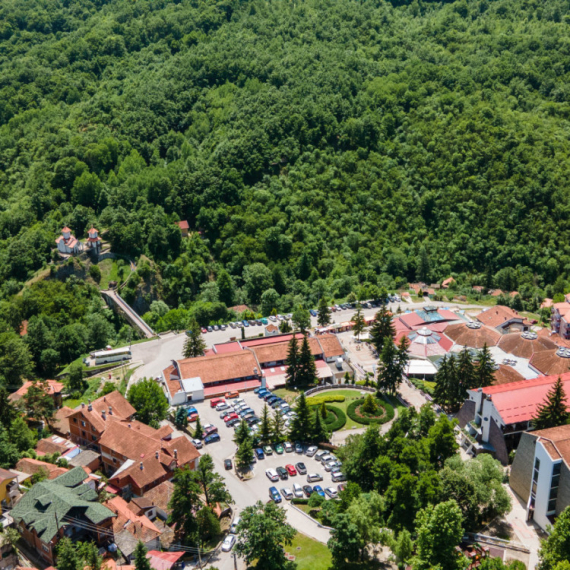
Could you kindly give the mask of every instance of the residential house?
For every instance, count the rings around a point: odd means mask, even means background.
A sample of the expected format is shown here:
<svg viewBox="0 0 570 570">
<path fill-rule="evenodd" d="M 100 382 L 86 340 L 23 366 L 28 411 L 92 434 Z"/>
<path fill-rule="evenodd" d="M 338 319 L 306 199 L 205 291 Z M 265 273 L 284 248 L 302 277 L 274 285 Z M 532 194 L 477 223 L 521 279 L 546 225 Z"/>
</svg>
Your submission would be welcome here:
<svg viewBox="0 0 570 570">
<path fill-rule="evenodd" d="M 558 303 L 554 303 L 551 308 L 551 328 L 553 333 L 558 333 L 562 339 L 570 339 L 570 303 L 566 301 Z"/>
<path fill-rule="evenodd" d="M 63 254 L 73 254 L 80 253 L 83 249 L 83 244 L 71 234 L 71 230 L 66 225 L 61 231 L 62 235 L 58 237 L 55 241 L 59 252 Z"/>
<path fill-rule="evenodd" d="M 46 380 L 45 382 L 46 392 L 53 398 L 55 408 L 61 407 L 62 403 L 62 394 L 64 387 L 64 383 L 53 380 Z M 27 394 L 29 389 L 34 383 L 30 381 L 26 381 L 18 390 L 9 396 L 9 400 L 14 403 L 22 398 Z M 41 386 L 41 383 L 36 385 Z"/>
<path fill-rule="evenodd" d="M 448 289 L 451 285 L 451 284 L 455 282 L 455 279 L 452 277 L 450 277 L 442 281 L 441 287 L 444 289 Z"/>
<path fill-rule="evenodd" d="M 110 475 L 109 484 L 124 496 L 143 496 L 146 492 L 160 484 L 173 478 L 175 469 L 186 466 L 193 470 L 197 468 L 200 455 L 196 448 L 186 436 L 171 439 L 172 430 L 167 425 L 158 430 L 145 425 L 146 429 L 138 429 L 134 423 L 115 422 L 105 432 L 100 441 L 101 453 L 105 472 Z"/>
<path fill-rule="evenodd" d="M 157 508 L 148 498 L 144 497 L 133 497 L 128 503 L 128 507 L 135 515 L 142 516 L 146 516 L 149 520 L 154 521 L 157 517 Z"/>
<path fill-rule="evenodd" d="M 34 475 L 43 469 L 47 474 L 49 480 L 54 479 L 69 471 L 67 468 L 60 467 L 54 464 L 30 458 L 21 458 L 16 465 L 16 469 L 21 472 L 31 475 Z"/>
<path fill-rule="evenodd" d="M 554 303 L 553 300 L 554 299 L 546 298 L 545 298 L 541 304 L 540 307 L 540 309 L 547 308 L 552 308 Z"/>
<path fill-rule="evenodd" d="M 182 237 L 188 237 L 189 229 L 189 225 L 188 221 L 184 220 L 182 221 L 177 222 L 177 224 L 180 229 Z"/>
<path fill-rule="evenodd" d="M 1 515 L 4 509 L 12 507 L 15 500 L 20 496 L 19 487 L 17 479 L 17 474 L 5 469 L 0 468 L 0 513 Z"/>
<path fill-rule="evenodd" d="M 56 410 L 53 417 L 50 421 L 50 429 L 56 434 L 66 438 L 70 436 L 70 431 L 69 416 L 76 411 L 66 406 L 64 406 Z"/>
<path fill-rule="evenodd" d="M 511 468 L 510 479 L 511 488 L 525 501 L 528 520 L 533 520 L 545 531 L 554 521 L 555 517 L 570 505 L 570 425 L 564 425 L 559 427 L 523 433 Z"/>
<path fill-rule="evenodd" d="M 88 232 L 88 237 L 86 243 L 86 247 L 88 252 L 98 253 L 101 249 L 102 245 L 102 241 L 99 235 L 99 231 L 92 226 L 91 227 Z"/>
<path fill-rule="evenodd" d="M 276 325 L 272 324 L 270 324 L 265 327 L 264 331 L 264 335 L 265 337 L 274 336 L 279 334 L 279 329 Z"/>
<path fill-rule="evenodd" d="M 509 453 L 516 449 L 523 433 L 532 429 L 532 419 L 536 416 L 538 408 L 545 400 L 548 393 L 559 376 L 541 376 L 534 379 L 491 386 L 474 390 L 468 390 L 468 397 L 457 416 L 460 426 L 468 429 L 471 435 L 477 439 L 476 452 L 490 452 L 506 466 L 508 463 Z M 570 372 L 560 375 L 566 393 L 570 393 Z"/>
<path fill-rule="evenodd" d="M 69 465 L 73 467 L 81 467 L 85 468 L 91 472 L 95 472 L 100 468 L 101 464 L 101 458 L 100 454 L 91 450 L 84 450 L 69 461 Z"/>
<path fill-rule="evenodd" d="M 69 422 L 71 437 L 72 441 L 83 446 L 89 446 L 95 450 L 99 451 L 98 443 L 108 425 L 116 421 L 130 421 L 135 416 L 136 411 L 120 392 L 114 391 L 87 404 L 83 404 L 71 414 L 67 418 Z"/>
<path fill-rule="evenodd" d="M 147 557 L 153 570 L 176 570 L 184 567 L 184 563 L 181 559 L 185 553 L 183 551 L 177 552 L 164 552 L 152 550 L 147 553 Z"/>
<path fill-rule="evenodd" d="M 40 458 L 45 455 L 58 453 L 66 459 L 70 460 L 81 453 L 81 448 L 76 444 L 58 435 L 52 435 L 47 438 L 42 439 L 38 441 L 35 451 Z"/>
<path fill-rule="evenodd" d="M 82 468 L 77 467 L 52 480 L 45 480 L 34 485 L 20 500 L 11 512 L 16 527 L 29 547 L 39 555 L 46 563 L 54 565 L 57 545 L 60 539 L 65 536 L 73 539 L 92 540 L 100 547 L 113 542 L 113 521 L 116 517 L 115 513 L 99 503 L 97 493 L 89 486 L 84 483 L 88 476 Z"/>
<path fill-rule="evenodd" d="M 144 515 L 140 516 L 136 515 L 128 506 L 124 499 L 120 497 L 114 497 L 104 503 L 105 507 L 116 514 L 113 524 L 114 541 L 127 561 L 130 561 L 137 545 L 140 540 L 148 550 L 161 548 L 160 541 L 161 531 Z"/>
<path fill-rule="evenodd" d="M 500 305 L 486 309 L 477 315 L 476 319 L 484 325 L 494 328 L 502 334 L 527 331 L 530 329 L 531 323 L 527 320 L 518 314 L 518 312 L 508 307 Z"/>
<path fill-rule="evenodd" d="M 169 508 L 169 504 L 174 491 L 174 484 L 170 481 L 166 481 L 145 492 L 143 496 L 155 509 L 157 517 L 163 521 L 167 520 L 171 513 L 171 509 Z"/>
</svg>

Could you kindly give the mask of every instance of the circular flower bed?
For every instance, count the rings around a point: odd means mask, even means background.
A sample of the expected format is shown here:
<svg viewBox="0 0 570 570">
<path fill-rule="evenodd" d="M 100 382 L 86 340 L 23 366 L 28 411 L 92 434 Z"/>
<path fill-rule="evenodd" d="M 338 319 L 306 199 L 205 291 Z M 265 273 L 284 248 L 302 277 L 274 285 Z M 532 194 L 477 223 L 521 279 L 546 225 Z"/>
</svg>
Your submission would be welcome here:
<svg viewBox="0 0 570 570">
<path fill-rule="evenodd" d="M 337 407 L 326 404 L 327 416 L 323 419 L 327 429 L 331 432 L 340 430 L 344 427 L 347 421 L 347 417 L 343 410 Z M 317 410 L 317 413 L 320 413 L 320 406 L 311 407 L 313 410 Z"/>
<path fill-rule="evenodd" d="M 347 408 L 347 413 L 350 418 L 357 423 L 365 425 L 373 424 L 383 424 L 394 418 L 394 408 L 387 402 L 385 400 L 376 398 L 375 401 L 378 406 L 377 410 L 374 414 L 366 413 L 361 409 L 364 402 L 364 398 L 353 401 Z"/>
</svg>

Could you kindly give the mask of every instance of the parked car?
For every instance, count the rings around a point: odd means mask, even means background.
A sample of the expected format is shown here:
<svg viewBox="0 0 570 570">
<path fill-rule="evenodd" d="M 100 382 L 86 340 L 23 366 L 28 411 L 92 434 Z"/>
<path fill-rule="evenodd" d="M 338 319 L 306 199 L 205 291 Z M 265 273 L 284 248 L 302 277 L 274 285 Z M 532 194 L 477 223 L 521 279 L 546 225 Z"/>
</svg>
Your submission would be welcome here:
<svg viewBox="0 0 570 570">
<path fill-rule="evenodd" d="M 323 478 L 320 474 L 316 473 L 312 473 L 307 476 L 307 482 L 312 483 L 310 482 L 321 481 L 323 480 Z"/>
<path fill-rule="evenodd" d="M 314 456 L 314 457 L 317 461 L 321 461 L 321 458 L 328 453 L 324 450 L 318 450 Z"/>
<path fill-rule="evenodd" d="M 332 487 L 327 487 L 325 488 L 325 492 L 331 499 L 335 499 L 338 498 L 338 494 L 337 490 Z"/>
<path fill-rule="evenodd" d="M 256 416 L 255 415 L 250 417 L 245 418 L 246 423 L 251 427 L 260 422 L 260 419 Z"/>
<path fill-rule="evenodd" d="M 257 324 L 256 320 L 249 320 L 249 325 L 252 326 L 256 326 Z"/>
<path fill-rule="evenodd" d="M 305 454 L 309 457 L 313 457 L 318 450 L 319 449 L 315 446 L 309 446 L 306 451 Z"/>
<path fill-rule="evenodd" d="M 263 452 L 264 450 L 265 455 L 271 455 L 273 454 L 273 450 L 271 446 L 269 445 L 267 445 L 263 447 Z"/>
<path fill-rule="evenodd" d="M 269 497 L 276 503 L 281 503 L 282 501 L 281 497 L 276 487 L 270 487 L 269 490 Z"/>
<path fill-rule="evenodd" d="M 196 448 L 196 449 L 200 449 L 203 447 L 203 443 L 201 440 L 197 439 L 192 439 L 191 441 Z"/>
<path fill-rule="evenodd" d="M 275 409 L 276 408 L 280 407 L 283 402 L 284 401 L 280 398 L 277 398 L 270 403 L 270 406 Z"/>
<path fill-rule="evenodd" d="M 263 326 L 263 324 L 262 319 L 256 319 L 255 323 L 259 326 Z"/>
<path fill-rule="evenodd" d="M 225 394 L 225 398 L 227 399 L 231 399 L 238 398 L 239 396 L 239 392 L 235 391 L 233 392 L 229 392 Z"/>
<path fill-rule="evenodd" d="M 244 328 L 242 327 L 244 326 L 242 322 L 236 322 L 235 325 L 236 323 L 236 327 L 240 328 Z"/>
<path fill-rule="evenodd" d="M 219 404 L 215 407 L 216 411 L 222 411 L 230 408 L 230 406 L 225 402 L 223 402 Z"/>
<path fill-rule="evenodd" d="M 208 423 L 207 427 L 204 427 L 203 432 L 204 436 L 207 436 L 218 432 L 218 428 L 216 426 L 210 425 Z"/>
<path fill-rule="evenodd" d="M 281 493 L 285 499 L 290 500 L 292 499 L 294 495 L 293 495 L 292 491 L 288 488 L 282 488 L 281 491 Z"/>
<path fill-rule="evenodd" d="M 295 445 L 295 452 L 299 454 L 302 454 L 303 452 L 303 446 L 300 442 L 296 442 Z"/>
<path fill-rule="evenodd" d="M 307 473 L 307 469 L 304 463 L 302 462 L 300 462 L 296 464 L 295 467 L 297 471 L 300 475 L 303 475 Z"/>
<path fill-rule="evenodd" d="M 296 498 L 303 498 L 303 491 L 302 487 L 298 483 L 294 483 L 293 486 L 293 494 L 294 494 Z"/>
<path fill-rule="evenodd" d="M 229 410 L 224 410 L 224 411 L 220 413 L 220 419 L 224 419 L 229 416 L 229 415 L 234 413 L 232 409 L 227 409 Z"/>
<path fill-rule="evenodd" d="M 270 320 L 274 322 L 275 322 L 277 321 L 277 317 L 273 315 L 272 315 L 268 317 L 269 319 Z"/>
<path fill-rule="evenodd" d="M 302 488 L 304 493 L 306 497 L 310 497 L 313 492 L 313 488 L 309 485 L 304 485 Z"/>
<path fill-rule="evenodd" d="M 230 322 L 229 325 L 232 328 L 236 328 L 236 323 L 234 322 Z"/>
<path fill-rule="evenodd" d="M 265 398 L 265 396 L 269 394 L 269 391 L 265 390 L 267 389 L 263 389 L 259 391 L 257 395 L 259 396 L 257 397 L 261 399 Z"/>
<path fill-rule="evenodd" d="M 238 415 L 234 412 L 232 412 L 224 418 L 224 420 L 226 423 L 230 421 L 230 420 L 239 419 Z"/>
<path fill-rule="evenodd" d="M 232 534 L 236 534 L 237 532 L 237 528 L 241 520 L 241 517 L 237 516 L 236 516 L 232 522 L 230 527 L 230 531 L 228 531 Z"/>
<path fill-rule="evenodd" d="M 279 480 L 279 476 L 276 470 L 271 468 L 270 468 L 266 470 L 266 476 L 273 482 L 275 482 Z"/>
<path fill-rule="evenodd" d="M 243 322 L 242 320 L 242 325 L 245 327 L 249 327 L 249 322 L 245 320 Z"/>
<path fill-rule="evenodd" d="M 202 327 L 201 330 L 201 331 L 203 334 L 208 332 L 207 328 L 206 327 Z"/>
<path fill-rule="evenodd" d="M 265 455 L 262 448 L 256 448 L 254 451 L 256 456 L 258 460 L 261 460 L 265 458 Z"/>
<path fill-rule="evenodd" d="M 231 459 L 225 459 L 224 462 L 224 466 L 226 470 L 231 470 L 232 468 L 232 463 Z"/>
<path fill-rule="evenodd" d="M 339 484 L 338 486 L 337 484 L 338 491 L 341 492 L 345 490 L 346 488 L 347 487 L 343 484 Z"/>
<path fill-rule="evenodd" d="M 294 448 L 290 442 L 286 442 L 282 445 L 284 445 L 285 452 L 288 453 L 292 452 Z"/>
<path fill-rule="evenodd" d="M 224 552 L 228 552 L 231 551 L 236 541 L 236 537 L 234 534 L 230 534 L 225 537 L 225 538 L 222 544 L 221 550 Z"/>
<path fill-rule="evenodd" d="M 315 310 L 311 309 L 312 310 L 309 310 L 311 316 L 315 317 L 317 316 L 317 312 Z"/>
<path fill-rule="evenodd" d="M 215 408 L 218 404 L 222 403 L 226 403 L 225 402 L 223 399 L 219 398 L 212 398 L 214 399 L 210 400 L 210 404 L 211 408 Z"/>
<path fill-rule="evenodd" d="M 285 407 L 287 408 L 282 408 L 278 410 L 278 413 L 282 416 L 284 416 L 288 414 L 291 410 L 289 407 Z"/>
<path fill-rule="evenodd" d="M 321 486 L 319 485 L 317 485 L 313 487 L 313 492 L 315 492 L 320 495 L 320 496 L 325 497 L 325 494 Z"/>
<path fill-rule="evenodd" d="M 215 442 L 220 441 L 220 438 L 219 434 L 215 433 L 211 433 L 213 434 L 207 436 L 204 438 L 204 442 L 205 444 L 209 444 Z"/>
<path fill-rule="evenodd" d="M 213 330 L 212 326 L 208 326 L 207 328 L 207 332 L 213 332 Z"/>
<path fill-rule="evenodd" d="M 340 472 L 336 472 L 332 474 L 332 480 L 333 482 L 346 481 L 346 476 L 344 473 Z"/>
<path fill-rule="evenodd" d="M 284 449 L 281 443 L 279 443 L 275 445 L 275 450 L 277 454 L 281 455 L 284 453 Z"/>
<path fill-rule="evenodd" d="M 262 325 L 268 325 L 269 323 L 268 319 L 266 318 L 262 318 L 261 321 Z"/>
<path fill-rule="evenodd" d="M 323 465 L 326 472 L 331 472 L 334 467 L 337 467 L 337 465 L 336 461 L 332 460 Z"/>
<path fill-rule="evenodd" d="M 295 476 L 297 475 L 297 471 L 293 465 L 289 464 L 288 463 L 285 467 L 285 468 L 290 476 Z"/>
<path fill-rule="evenodd" d="M 281 466 L 280 466 L 276 468 L 276 471 L 281 479 L 283 480 L 287 480 L 288 478 L 288 473 L 286 469 Z"/>
<path fill-rule="evenodd" d="M 233 427 L 239 424 L 241 420 L 237 417 L 235 417 L 227 422 L 226 425 L 228 427 Z"/>
</svg>

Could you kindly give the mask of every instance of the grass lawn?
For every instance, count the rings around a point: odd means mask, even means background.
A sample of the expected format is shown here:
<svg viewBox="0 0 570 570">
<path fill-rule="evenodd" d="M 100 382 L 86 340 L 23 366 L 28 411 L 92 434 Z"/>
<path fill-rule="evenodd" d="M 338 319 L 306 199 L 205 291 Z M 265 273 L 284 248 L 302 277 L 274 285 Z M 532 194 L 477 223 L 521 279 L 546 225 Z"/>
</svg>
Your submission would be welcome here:
<svg viewBox="0 0 570 570">
<path fill-rule="evenodd" d="M 82 403 L 87 403 L 88 399 L 92 400 L 96 400 L 96 393 L 99 388 L 101 384 L 102 380 L 101 378 L 94 378 L 87 381 L 88 388 L 83 394 L 81 398 L 77 399 L 68 398 L 63 400 L 63 405 L 73 408 L 77 406 Z"/>
<path fill-rule="evenodd" d="M 280 389 L 273 390 L 272 393 L 288 402 L 292 402 L 298 396 L 300 392 L 296 390 L 292 390 L 287 388 L 278 388 Z"/>
<path fill-rule="evenodd" d="M 330 568 L 332 559 L 331 554 L 327 547 L 323 544 L 302 534 L 297 533 L 291 545 L 285 547 L 286 552 L 296 557 L 295 560 L 298 570 L 327 570 Z"/>
</svg>

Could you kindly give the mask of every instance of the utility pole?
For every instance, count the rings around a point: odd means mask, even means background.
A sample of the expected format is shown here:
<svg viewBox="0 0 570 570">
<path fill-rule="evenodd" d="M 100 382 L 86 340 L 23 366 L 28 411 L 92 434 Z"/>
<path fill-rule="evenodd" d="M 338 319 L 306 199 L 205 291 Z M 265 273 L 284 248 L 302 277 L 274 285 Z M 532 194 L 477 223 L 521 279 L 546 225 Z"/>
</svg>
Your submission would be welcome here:
<svg viewBox="0 0 570 570">
<path fill-rule="evenodd" d="M 233 552 L 234 564 L 234 569 L 237 570 L 238 570 L 237 565 L 237 556 L 235 552 Z"/>
</svg>

